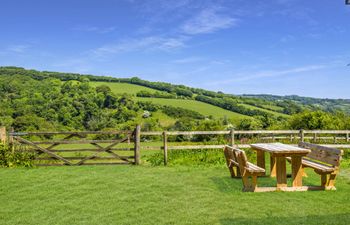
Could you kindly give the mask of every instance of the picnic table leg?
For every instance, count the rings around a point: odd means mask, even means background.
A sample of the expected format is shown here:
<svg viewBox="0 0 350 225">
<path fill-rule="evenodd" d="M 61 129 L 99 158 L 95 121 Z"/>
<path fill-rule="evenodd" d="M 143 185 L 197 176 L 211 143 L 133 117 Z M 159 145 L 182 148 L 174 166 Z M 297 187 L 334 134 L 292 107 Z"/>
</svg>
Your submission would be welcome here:
<svg viewBox="0 0 350 225">
<path fill-rule="evenodd" d="M 261 167 L 261 168 L 265 169 L 265 156 L 264 151 L 259 150 L 255 151 L 257 152 L 257 166 Z"/>
<path fill-rule="evenodd" d="M 302 157 L 300 156 L 292 156 L 291 159 L 292 169 L 292 173 L 293 187 L 301 187 L 302 185 L 303 168 L 302 167 Z"/>
<path fill-rule="evenodd" d="M 276 177 L 276 161 L 274 157 L 270 156 L 270 177 Z"/>
<path fill-rule="evenodd" d="M 286 165 L 286 161 L 285 157 L 276 157 L 276 169 L 277 175 L 276 173 L 277 183 L 277 190 L 284 187 L 287 187 L 287 182 Z"/>
</svg>

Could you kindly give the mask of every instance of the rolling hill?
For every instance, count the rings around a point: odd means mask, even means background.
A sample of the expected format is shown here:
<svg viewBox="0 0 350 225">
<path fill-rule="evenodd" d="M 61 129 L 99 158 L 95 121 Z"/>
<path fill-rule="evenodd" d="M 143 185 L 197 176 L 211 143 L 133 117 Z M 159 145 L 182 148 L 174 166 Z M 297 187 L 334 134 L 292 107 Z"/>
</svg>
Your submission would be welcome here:
<svg viewBox="0 0 350 225">
<path fill-rule="evenodd" d="M 39 129 L 29 125 L 31 120 L 40 127 L 61 127 L 65 129 L 99 129 L 117 126 L 117 124 L 128 126 L 134 123 L 147 123 L 149 127 L 155 126 L 170 127 L 180 120 L 187 118 L 193 121 L 198 121 L 189 126 L 194 126 L 205 118 L 217 120 L 227 124 L 227 119 L 236 125 L 247 119 L 259 126 L 265 128 L 271 125 L 265 122 L 272 121 L 283 122 L 292 115 L 306 110 L 315 111 L 320 110 L 328 112 L 339 110 L 346 112 L 350 111 L 350 100 L 334 99 L 322 99 L 294 96 L 246 95 L 235 95 L 161 82 L 151 82 L 134 77 L 130 78 L 120 78 L 101 76 L 30 70 L 17 67 L 0 67 L 0 110 L 0 124 L 16 125 L 20 127 L 30 127 L 27 129 Z M 148 111 L 152 113 L 149 115 L 143 113 Z M 247 121 L 242 124 L 247 126 Z M 243 129 L 250 129 L 249 126 Z"/>
</svg>

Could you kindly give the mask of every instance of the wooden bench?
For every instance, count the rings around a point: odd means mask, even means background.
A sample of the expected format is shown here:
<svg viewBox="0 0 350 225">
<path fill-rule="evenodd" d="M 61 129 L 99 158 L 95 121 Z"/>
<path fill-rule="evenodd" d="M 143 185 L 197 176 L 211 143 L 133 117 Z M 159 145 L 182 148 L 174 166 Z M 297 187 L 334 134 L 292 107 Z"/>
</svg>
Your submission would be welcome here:
<svg viewBox="0 0 350 225">
<path fill-rule="evenodd" d="M 234 148 L 229 146 L 225 146 L 224 149 L 224 153 L 226 160 L 227 165 L 229 169 L 232 178 L 233 177 L 241 177 L 243 182 L 243 191 L 253 191 L 251 192 L 260 191 L 264 191 L 265 189 L 258 188 L 257 185 L 257 176 L 261 176 L 265 174 L 265 169 L 259 167 L 249 162 L 248 161 L 246 155 L 244 151 L 237 148 Z M 272 191 L 267 189 L 266 189 L 266 191 Z M 251 182 L 249 179 L 251 176 Z"/>
<path fill-rule="evenodd" d="M 321 176 L 321 189 L 328 190 L 336 190 L 335 185 L 335 180 L 336 176 L 339 172 L 339 168 L 340 164 L 341 156 L 343 154 L 342 150 L 334 148 L 326 147 L 310 143 L 300 142 L 298 147 L 310 149 L 311 151 L 307 156 L 302 158 L 302 167 L 304 168 L 306 167 L 314 169 L 315 172 Z M 290 163 L 291 158 L 287 156 L 287 159 Z"/>
</svg>

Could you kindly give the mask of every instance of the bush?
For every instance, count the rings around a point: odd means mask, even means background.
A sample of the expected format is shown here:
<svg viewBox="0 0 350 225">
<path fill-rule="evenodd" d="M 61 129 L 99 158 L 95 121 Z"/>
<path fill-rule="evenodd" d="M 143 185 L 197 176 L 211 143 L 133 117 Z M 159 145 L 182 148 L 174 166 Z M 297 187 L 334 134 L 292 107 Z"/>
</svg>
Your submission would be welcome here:
<svg viewBox="0 0 350 225">
<path fill-rule="evenodd" d="M 33 167 L 34 153 L 27 150 L 24 146 L 20 145 L 8 145 L 0 143 L 0 166 L 3 167 Z"/>
<path fill-rule="evenodd" d="M 226 167 L 226 161 L 224 157 L 223 150 L 221 149 L 200 149 L 198 150 L 172 150 L 168 152 L 168 165 L 174 165 L 197 166 L 204 166 L 208 167 L 212 166 L 219 167 Z M 163 165 L 164 160 L 164 156 L 163 151 L 161 151 L 154 154 L 147 156 L 146 159 L 152 166 L 158 166 Z M 253 152 L 249 150 L 246 153 L 248 158 L 254 158 L 252 156 Z"/>
</svg>

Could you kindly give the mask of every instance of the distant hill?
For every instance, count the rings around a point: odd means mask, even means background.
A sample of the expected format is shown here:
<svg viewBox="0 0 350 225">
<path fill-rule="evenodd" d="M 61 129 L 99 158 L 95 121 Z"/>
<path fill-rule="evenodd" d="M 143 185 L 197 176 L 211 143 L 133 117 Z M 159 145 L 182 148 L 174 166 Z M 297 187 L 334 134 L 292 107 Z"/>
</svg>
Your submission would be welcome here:
<svg viewBox="0 0 350 225">
<path fill-rule="evenodd" d="M 295 103 L 306 106 L 312 106 L 326 111 L 333 112 L 338 110 L 345 111 L 349 113 L 350 113 L 350 99 L 336 99 L 320 98 L 304 97 L 296 95 L 288 95 L 284 96 L 270 95 L 262 94 L 254 95 L 244 94 L 243 97 L 264 99 L 264 100 L 277 102 L 280 101 L 286 101 L 286 100 L 295 102 Z"/>
<path fill-rule="evenodd" d="M 247 130 L 251 124 L 257 127 L 267 128 L 277 121 L 286 121 L 291 115 L 308 110 L 313 111 L 320 110 L 328 112 L 334 112 L 338 110 L 350 113 L 350 101 L 345 99 L 323 99 L 293 96 L 255 95 L 235 95 L 161 82 L 150 82 L 136 77 L 128 78 L 120 78 L 83 74 L 54 72 L 30 70 L 18 67 L 0 67 L 0 124 L 7 124 L 25 127 L 29 124 L 28 119 L 36 121 L 44 127 L 50 127 L 55 126 L 61 129 L 102 129 L 119 125 L 128 126 L 133 123 L 143 123 L 150 127 L 174 127 L 174 129 L 187 129 L 186 126 L 200 126 L 200 121 L 208 120 L 220 124 L 240 124 Z M 151 112 L 151 116 L 143 115 L 146 111 Z M 30 115 L 27 119 L 25 115 Z M 186 118 L 191 120 L 186 122 Z M 248 128 L 244 127 L 248 123 Z M 242 122 L 246 120 L 251 122 Z"/>
</svg>

